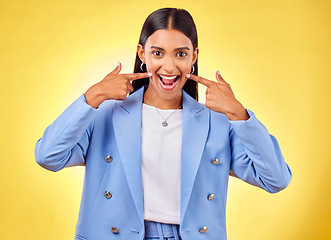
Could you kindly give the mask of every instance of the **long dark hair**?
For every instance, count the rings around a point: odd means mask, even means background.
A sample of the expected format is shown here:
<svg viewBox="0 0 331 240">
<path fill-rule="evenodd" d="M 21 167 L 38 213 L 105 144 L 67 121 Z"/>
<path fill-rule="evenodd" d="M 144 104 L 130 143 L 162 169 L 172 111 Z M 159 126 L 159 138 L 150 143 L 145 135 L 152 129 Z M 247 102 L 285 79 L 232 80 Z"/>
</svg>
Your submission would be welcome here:
<svg viewBox="0 0 331 240">
<path fill-rule="evenodd" d="M 147 39 L 156 31 L 160 29 L 175 29 L 181 32 L 191 40 L 193 47 L 194 51 L 198 45 L 198 42 L 196 26 L 190 13 L 183 9 L 171 8 L 163 8 L 155 11 L 149 15 L 145 21 L 140 34 L 139 43 L 144 47 Z M 198 86 L 196 82 L 192 80 L 188 79 L 182 89 L 189 94 L 194 99 L 198 100 Z M 134 92 L 143 86 L 149 84 L 149 78 L 146 78 L 133 81 L 132 84 L 134 88 Z M 142 62 L 139 57 L 137 52 L 136 56 L 134 68 L 134 73 L 143 72 L 140 68 Z M 194 64 L 194 70 L 193 74 L 198 75 L 198 66 L 197 61 Z"/>
</svg>

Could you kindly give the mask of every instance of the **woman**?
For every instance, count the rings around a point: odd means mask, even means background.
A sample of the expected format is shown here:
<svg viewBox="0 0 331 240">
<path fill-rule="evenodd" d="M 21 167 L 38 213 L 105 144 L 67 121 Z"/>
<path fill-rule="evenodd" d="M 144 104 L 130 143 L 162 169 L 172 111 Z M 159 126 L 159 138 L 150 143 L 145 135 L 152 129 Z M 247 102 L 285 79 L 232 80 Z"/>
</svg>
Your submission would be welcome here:
<svg viewBox="0 0 331 240">
<path fill-rule="evenodd" d="M 217 83 L 197 76 L 198 70 L 197 60 L 198 52 L 196 27 L 190 14 L 183 9 L 165 8 L 153 12 L 146 20 L 143 26 L 138 46 L 134 74 L 120 74 L 121 63 L 100 82 L 92 86 L 49 126 L 42 137 L 37 143 L 35 151 L 36 161 L 42 166 L 55 172 L 67 166 L 86 165 L 84 188 L 75 239 L 99 240 L 104 239 L 188 239 L 226 239 L 225 215 L 228 175 L 232 175 L 272 193 L 277 192 L 287 187 L 291 179 L 290 169 L 284 161 L 277 141 L 256 118 L 252 111 L 246 110 L 235 97 L 229 85 L 221 76 L 219 70 L 216 74 Z M 205 106 L 197 102 L 197 82 L 207 86 Z"/>
</svg>

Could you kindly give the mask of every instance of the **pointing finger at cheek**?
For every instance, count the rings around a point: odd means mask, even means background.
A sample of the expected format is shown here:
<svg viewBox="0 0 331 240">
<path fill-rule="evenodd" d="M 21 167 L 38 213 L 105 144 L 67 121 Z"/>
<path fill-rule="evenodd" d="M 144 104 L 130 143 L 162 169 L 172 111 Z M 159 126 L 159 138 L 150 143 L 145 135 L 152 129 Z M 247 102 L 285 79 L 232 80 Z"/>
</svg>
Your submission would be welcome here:
<svg viewBox="0 0 331 240">
<path fill-rule="evenodd" d="M 147 78 L 153 75 L 150 73 L 144 72 L 146 73 L 140 73 L 128 74 L 127 77 L 128 80 L 131 81 L 139 79 Z"/>
<path fill-rule="evenodd" d="M 186 76 L 187 78 L 195 81 L 204 85 L 208 87 L 216 83 L 213 81 L 211 81 L 195 75 L 191 74 L 187 74 Z"/>
</svg>

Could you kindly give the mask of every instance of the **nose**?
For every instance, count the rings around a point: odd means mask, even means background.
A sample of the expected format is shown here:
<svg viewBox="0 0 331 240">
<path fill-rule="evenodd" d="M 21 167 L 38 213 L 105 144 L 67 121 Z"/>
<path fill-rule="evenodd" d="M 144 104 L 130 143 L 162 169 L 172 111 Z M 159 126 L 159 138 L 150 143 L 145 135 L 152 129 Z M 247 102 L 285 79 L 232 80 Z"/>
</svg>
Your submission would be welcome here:
<svg viewBox="0 0 331 240">
<path fill-rule="evenodd" d="M 166 58 L 165 56 L 164 62 L 162 68 L 168 73 L 172 73 L 175 69 L 176 68 L 174 60 L 171 56 L 167 56 Z"/>
</svg>

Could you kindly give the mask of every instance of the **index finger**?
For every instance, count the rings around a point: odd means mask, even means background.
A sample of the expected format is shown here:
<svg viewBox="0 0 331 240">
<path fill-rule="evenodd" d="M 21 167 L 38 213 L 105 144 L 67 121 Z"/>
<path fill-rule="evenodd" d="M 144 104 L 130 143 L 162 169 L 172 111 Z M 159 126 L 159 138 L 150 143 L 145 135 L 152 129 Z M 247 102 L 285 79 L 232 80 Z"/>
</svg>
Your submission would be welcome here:
<svg viewBox="0 0 331 240">
<path fill-rule="evenodd" d="M 214 81 L 208 80 L 199 76 L 191 74 L 187 74 L 186 77 L 197 82 L 202 84 L 208 87 L 215 83 Z"/>
<path fill-rule="evenodd" d="M 144 73 L 139 73 L 125 74 L 125 77 L 130 81 L 131 81 L 144 78 L 148 78 L 150 75 L 150 73 L 146 72 Z"/>
</svg>

